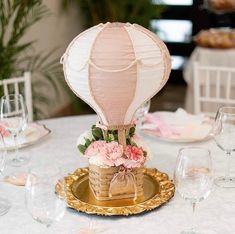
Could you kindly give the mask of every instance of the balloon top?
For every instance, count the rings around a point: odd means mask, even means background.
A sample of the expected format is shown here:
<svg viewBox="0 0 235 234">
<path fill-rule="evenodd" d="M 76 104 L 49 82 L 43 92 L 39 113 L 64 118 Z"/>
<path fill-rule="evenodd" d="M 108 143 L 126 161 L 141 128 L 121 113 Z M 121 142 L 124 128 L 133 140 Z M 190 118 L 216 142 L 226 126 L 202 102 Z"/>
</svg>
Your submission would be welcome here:
<svg viewBox="0 0 235 234">
<path fill-rule="evenodd" d="M 171 67 L 170 56 L 166 46 L 154 33 L 143 27 L 136 24 L 114 22 L 110 23 L 108 23 L 95 26 L 83 32 L 73 39 L 62 58 L 63 67 L 66 81 L 75 94 L 85 101 L 96 111 L 100 118 L 102 123 L 108 126 L 120 126 L 129 125 L 138 107 L 155 95 L 165 84 L 169 76 Z"/>
</svg>

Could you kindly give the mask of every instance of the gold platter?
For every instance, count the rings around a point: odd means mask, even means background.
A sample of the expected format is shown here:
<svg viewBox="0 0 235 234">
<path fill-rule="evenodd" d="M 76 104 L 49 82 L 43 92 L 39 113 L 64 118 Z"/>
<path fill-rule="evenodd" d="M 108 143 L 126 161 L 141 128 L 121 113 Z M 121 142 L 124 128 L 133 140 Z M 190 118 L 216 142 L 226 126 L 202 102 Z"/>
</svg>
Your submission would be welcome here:
<svg viewBox="0 0 235 234">
<path fill-rule="evenodd" d="M 162 205 L 168 201 L 173 197 L 175 188 L 173 183 L 169 179 L 168 175 L 157 170 L 152 168 L 144 168 L 144 196 L 139 198 L 136 200 L 131 199 L 127 199 L 107 201 L 100 201 L 96 200 L 92 192 L 89 187 L 89 182 L 88 178 L 89 168 L 79 168 L 73 173 L 65 177 L 67 196 L 67 203 L 69 207 L 79 211 L 84 212 L 90 214 L 94 214 L 106 216 L 111 216 L 118 215 L 125 216 L 137 214 L 149 211 L 154 209 Z M 56 192 L 61 195 L 64 195 L 61 188 L 59 182 L 56 186 Z"/>
</svg>

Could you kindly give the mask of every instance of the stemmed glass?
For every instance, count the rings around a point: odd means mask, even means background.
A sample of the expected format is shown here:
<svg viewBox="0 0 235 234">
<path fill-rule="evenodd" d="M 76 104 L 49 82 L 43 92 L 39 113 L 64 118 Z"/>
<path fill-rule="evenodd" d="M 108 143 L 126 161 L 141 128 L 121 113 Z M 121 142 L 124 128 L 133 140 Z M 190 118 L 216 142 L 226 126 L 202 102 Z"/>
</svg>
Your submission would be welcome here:
<svg viewBox="0 0 235 234">
<path fill-rule="evenodd" d="M 46 227 L 50 227 L 55 221 L 59 221 L 63 216 L 65 212 L 66 208 L 66 204 L 65 199 L 66 195 L 65 184 L 64 180 L 62 179 L 62 175 L 59 169 L 55 166 L 39 166 L 32 168 L 29 172 L 26 183 L 26 193 L 25 195 L 26 207 L 28 211 L 34 219 L 40 223 L 44 224 Z M 55 192 L 55 187 L 58 182 L 60 183 L 60 187 L 62 190 L 63 196 L 61 196 Z"/>
<path fill-rule="evenodd" d="M 179 153 L 175 170 L 174 177 L 176 188 L 179 193 L 185 200 L 190 202 L 193 208 L 192 225 L 190 229 L 180 233 L 184 234 L 198 234 L 194 226 L 194 216 L 196 204 L 197 203 L 207 198 L 212 188 L 213 182 L 213 176 L 212 163 L 210 154 L 209 150 L 197 147 L 190 147 L 188 148 L 184 148 L 179 151 Z"/>
<path fill-rule="evenodd" d="M 6 156 L 7 152 L 5 146 L 2 135 L 0 133 L 0 140 L 2 143 L 2 147 L 0 151 L 0 173 L 1 177 L 3 176 L 3 172 L 5 167 L 6 160 Z M 1 216 L 7 213 L 9 210 L 11 206 L 9 201 L 8 200 L 8 199 L 0 197 L 0 216 Z"/>
<path fill-rule="evenodd" d="M 1 99 L 1 112 L 0 110 L 1 121 L 3 122 L 6 129 L 13 137 L 14 138 L 15 154 L 13 158 L 11 159 L 10 164 L 13 166 L 20 166 L 26 163 L 27 161 L 27 157 L 23 157 L 25 156 L 19 154 L 18 149 L 19 148 L 18 143 L 18 137 L 19 133 L 25 129 L 27 125 L 27 121 L 28 117 L 27 110 L 24 100 L 23 96 L 19 94 L 19 95 L 15 94 L 11 94 L 9 95 L 3 96 Z"/>
<path fill-rule="evenodd" d="M 137 127 L 139 127 L 139 129 L 142 125 L 144 120 L 145 115 L 148 113 L 150 108 L 151 102 L 149 99 L 148 101 L 147 101 L 142 105 L 138 108 L 135 114 L 135 118 L 137 122 Z"/>
<path fill-rule="evenodd" d="M 215 180 L 215 184 L 221 187 L 227 188 L 231 188 L 235 187 L 235 177 L 231 177 L 230 173 L 231 157 L 232 152 L 235 150 L 235 141 L 234 143 L 235 137 L 235 107 L 220 107 L 218 111 L 215 120 L 215 122 L 213 130 L 213 136 L 216 143 L 219 148 L 226 152 L 227 158 L 227 167 L 224 176 L 216 178 Z"/>
</svg>

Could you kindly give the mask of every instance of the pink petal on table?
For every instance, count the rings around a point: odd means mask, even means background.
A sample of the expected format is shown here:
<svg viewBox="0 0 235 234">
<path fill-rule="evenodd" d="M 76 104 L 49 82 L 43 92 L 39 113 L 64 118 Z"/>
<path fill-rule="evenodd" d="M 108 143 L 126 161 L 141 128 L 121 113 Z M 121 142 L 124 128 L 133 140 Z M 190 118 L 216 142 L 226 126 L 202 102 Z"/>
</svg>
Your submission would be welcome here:
<svg viewBox="0 0 235 234">
<path fill-rule="evenodd" d="M 88 229 L 84 229 L 80 230 L 79 234 L 95 234 L 94 230 L 93 230 L 89 228 Z"/>
<path fill-rule="evenodd" d="M 27 178 L 27 174 L 25 173 L 20 173 L 20 174 L 8 176 L 4 178 L 4 181 L 11 184 L 18 186 L 25 186 Z"/>
</svg>

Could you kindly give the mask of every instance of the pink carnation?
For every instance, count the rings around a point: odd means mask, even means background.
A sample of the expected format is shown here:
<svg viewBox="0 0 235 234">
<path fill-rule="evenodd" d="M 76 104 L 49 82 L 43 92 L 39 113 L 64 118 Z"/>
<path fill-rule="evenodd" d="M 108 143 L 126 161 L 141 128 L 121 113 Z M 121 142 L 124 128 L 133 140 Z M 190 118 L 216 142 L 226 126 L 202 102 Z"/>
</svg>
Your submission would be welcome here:
<svg viewBox="0 0 235 234">
<path fill-rule="evenodd" d="M 106 143 L 105 141 L 96 141 L 92 143 L 91 143 L 87 149 L 86 150 L 84 156 L 88 158 L 89 158 L 96 155 L 100 153 L 100 149 L 104 147 Z"/>
<path fill-rule="evenodd" d="M 125 156 L 126 154 L 127 159 L 125 163 L 124 164 L 125 167 L 130 168 L 141 167 L 144 163 L 146 161 L 146 157 L 145 157 L 143 149 L 136 146 L 133 146 L 130 145 L 126 146 L 126 147 L 124 151 Z"/>
<path fill-rule="evenodd" d="M 95 156 L 98 156 L 101 161 L 106 165 L 111 166 L 118 166 L 124 163 L 125 161 L 125 159 L 123 157 L 123 146 L 114 141 L 107 143 L 104 141 L 97 141 L 95 142 L 94 142 L 89 146 L 85 152 L 85 157 L 89 157 L 88 158 Z"/>
</svg>

